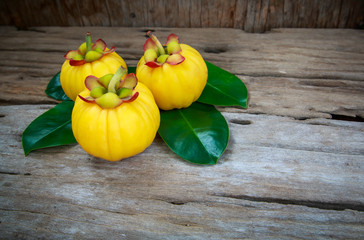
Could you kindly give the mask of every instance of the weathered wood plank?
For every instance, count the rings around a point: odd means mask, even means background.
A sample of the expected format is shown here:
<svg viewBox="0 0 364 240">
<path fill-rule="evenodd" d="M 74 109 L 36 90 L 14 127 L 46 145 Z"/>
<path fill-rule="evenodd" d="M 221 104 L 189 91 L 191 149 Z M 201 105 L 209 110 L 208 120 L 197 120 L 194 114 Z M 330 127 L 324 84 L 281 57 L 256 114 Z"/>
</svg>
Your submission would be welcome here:
<svg viewBox="0 0 364 240">
<path fill-rule="evenodd" d="M 156 199 L 127 199 L 123 200 L 123 196 L 115 196 L 99 208 L 90 203 L 87 205 L 61 197 L 55 200 L 45 193 L 39 197 L 25 193 L 17 193 L 15 197 L 23 198 L 28 205 L 21 204 L 17 201 L 12 204 L 14 210 L 5 209 L 0 213 L 3 221 L 0 227 L 3 238 L 20 238 L 85 239 L 205 239 L 240 239 L 244 238 L 271 239 L 325 239 L 329 238 L 344 239 L 359 239 L 363 237 L 362 224 L 362 214 L 349 210 L 342 211 L 320 210 L 297 206 L 266 203 L 257 203 L 249 201 L 225 198 L 212 200 L 204 202 L 192 202 L 179 205 Z M 80 191 L 88 192 L 91 188 L 80 185 Z M 25 224 L 18 224 L 21 219 Z M 87 195 L 83 201 L 87 202 Z"/>
<path fill-rule="evenodd" d="M 270 24 L 269 28 L 276 28 L 279 26 L 283 27 L 284 17 L 285 17 L 284 8 L 285 1 L 283 0 L 276 0 L 272 1 L 269 1 L 269 10 L 268 21 Z"/>
<path fill-rule="evenodd" d="M 67 187 L 70 183 L 65 181 L 60 190 L 57 185 L 53 190 L 46 188 L 42 195 L 37 196 L 24 189 L 13 190 L 13 195 L 17 200 L 4 207 L 4 198 L 0 197 L 2 210 L 0 214 L 2 221 L 0 228 L 3 238 L 22 238 L 31 239 L 35 238 L 58 239 L 190 239 L 240 239 L 244 238 L 269 239 L 326 239 L 330 238 L 341 239 L 360 239 L 364 236 L 362 228 L 363 213 L 350 210 L 340 211 L 315 209 L 307 207 L 257 202 L 228 198 L 218 198 L 181 204 L 166 201 L 162 199 L 148 199 L 148 189 L 142 189 L 141 198 L 135 199 L 120 195 L 120 191 L 129 191 L 116 183 L 103 185 L 105 188 L 118 189 L 117 193 L 113 190 L 113 197 L 105 200 L 101 206 L 96 204 L 91 200 L 96 196 L 102 202 L 102 193 L 92 186 L 97 184 L 78 183 L 79 191 L 72 191 Z M 73 195 L 72 200 L 61 195 L 54 199 L 54 192 L 59 190 L 65 192 L 70 191 Z M 14 182 L 22 179 L 13 176 Z M 36 180 L 33 176 L 26 180 Z M 51 178 L 47 181 L 56 181 Z M 17 188 L 16 183 L 12 188 Z M 9 186 L 13 182 L 8 181 Z"/>
<path fill-rule="evenodd" d="M 247 32 L 264 33 L 267 29 L 267 24 L 269 4 L 269 0 L 257 1 L 252 0 L 248 0 L 247 13 L 247 17 L 245 23 L 244 30 Z"/>
<path fill-rule="evenodd" d="M 250 91 L 250 106 L 246 112 L 253 113 L 261 113 L 293 117 L 302 119 L 316 117 L 331 118 L 332 114 L 364 118 L 364 112 L 363 106 L 364 100 L 364 47 L 361 43 L 364 39 L 364 32 L 354 30 L 341 30 L 278 29 L 266 34 L 247 34 L 241 31 L 232 29 L 169 29 L 153 28 L 162 40 L 172 32 L 180 35 L 182 40 L 199 50 L 205 59 L 239 76 L 247 85 Z M 126 61 L 128 65 L 135 66 L 139 58 L 143 53 L 142 47 L 145 40 L 145 28 L 36 28 L 32 31 L 17 31 L 11 28 L 0 28 L 1 33 L 0 40 L 0 67 L 1 73 L 0 86 L 0 100 L 2 104 L 14 104 L 48 103 L 52 101 L 44 93 L 47 84 L 53 75 L 58 72 L 64 60 L 63 56 L 66 50 L 76 48 L 83 40 L 83 34 L 88 30 L 92 32 L 95 38 L 102 37 L 109 44 L 117 47 L 117 51 Z M 243 111 L 236 109 L 226 109 L 225 111 Z"/>
<path fill-rule="evenodd" d="M 234 28 L 242 29 L 244 28 L 247 14 L 247 0 L 236 0 L 235 3 L 236 3 L 234 15 Z"/>
<path fill-rule="evenodd" d="M 363 28 L 363 20 L 364 2 L 360 0 L 332 0 L 328 1 L 310 0 L 258 0 L 198 0 L 178 1 L 124 0 L 120 1 L 116 0 L 101 1 L 97 0 L 88 0 L 81 2 L 75 0 L 59 1 L 36 0 L 14 1 L 7 0 L 0 3 L 0 25 L 12 25 L 23 28 L 38 26 L 96 26 L 145 27 L 221 27 L 238 28 L 250 32 L 262 32 L 271 28 L 283 27 L 324 28 Z"/>
<path fill-rule="evenodd" d="M 32 106 L 0 106 L 0 147 L 8 151 L 0 153 L 0 216 L 1 220 L 0 231 L 5 238 L 31 238 L 40 237 L 56 239 L 73 238 L 104 238 L 106 234 L 109 239 L 131 238 L 166 239 L 225 239 L 229 238 L 320 239 L 334 238 L 347 239 L 361 239 L 364 235 L 364 185 L 364 146 L 364 123 L 317 119 L 301 121 L 285 117 L 246 114 L 224 113 L 229 123 L 231 133 L 230 144 L 217 166 L 196 166 L 182 161 L 167 148 L 158 137 L 145 152 L 121 162 L 113 163 L 91 157 L 77 145 L 45 149 L 33 152 L 27 157 L 23 156 L 20 140 L 22 132 L 32 119 L 51 107 L 51 105 Z"/>
<path fill-rule="evenodd" d="M 316 117 L 331 118 L 336 115 L 341 115 L 355 118 L 359 121 L 364 118 L 364 110 L 363 106 L 364 100 L 363 94 L 364 84 L 362 81 L 355 81 L 328 79 L 303 79 L 291 78 L 269 77 L 241 77 L 249 88 L 251 97 L 248 112 L 252 113 L 267 114 L 293 117 L 297 119 L 316 118 Z M 231 108 L 225 111 L 233 111 Z"/>
<path fill-rule="evenodd" d="M 198 167 L 179 160 L 158 138 L 149 149 L 142 154 L 124 161 L 134 164 L 138 164 L 139 171 L 145 171 L 144 166 L 153 172 L 162 167 L 164 172 L 172 174 L 167 177 L 180 187 L 188 186 L 196 176 L 208 179 L 200 188 L 197 182 L 193 184 L 201 193 L 230 194 L 236 196 L 243 195 L 287 200 L 291 199 L 316 202 L 324 201 L 328 203 L 362 205 L 364 198 L 364 177 L 362 173 L 364 148 L 364 123 L 318 119 L 302 121 L 284 117 L 231 113 L 224 112 L 229 123 L 231 135 L 229 146 L 219 164 L 211 168 L 206 174 L 206 168 Z M 5 152 L 1 153 L 3 171 L 24 173 L 29 172 L 35 175 L 46 175 L 60 171 L 70 177 L 74 174 L 70 168 L 77 168 L 76 164 L 82 164 L 78 170 L 81 177 L 89 178 L 89 171 L 84 171 L 80 169 L 91 167 L 95 164 L 105 164 L 106 168 L 119 165 L 93 159 L 77 147 L 59 149 L 55 148 L 33 152 L 27 157 L 23 156 L 20 139 L 22 132 L 31 120 L 50 107 L 49 105 L 29 106 L 1 106 L 1 133 L 4 137 L 1 141 L 3 147 L 12 146 Z M 157 181 L 169 188 L 170 181 L 161 179 Z M 120 168 L 108 173 L 118 175 Z M 69 166 L 63 170 L 54 165 Z M 183 180 L 181 176 L 186 176 L 191 179 Z M 180 198 L 187 198 L 192 197 L 187 195 Z M 152 178 L 153 174 L 145 179 Z M 289 196 L 285 195 L 289 191 Z"/>
</svg>

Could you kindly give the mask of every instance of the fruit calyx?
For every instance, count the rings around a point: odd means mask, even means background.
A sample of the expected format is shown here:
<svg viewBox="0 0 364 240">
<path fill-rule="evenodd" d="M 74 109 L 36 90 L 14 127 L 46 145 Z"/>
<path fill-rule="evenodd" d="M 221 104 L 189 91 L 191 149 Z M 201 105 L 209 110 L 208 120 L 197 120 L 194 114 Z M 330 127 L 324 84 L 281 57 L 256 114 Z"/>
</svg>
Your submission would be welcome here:
<svg viewBox="0 0 364 240">
<path fill-rule="evenodd" d="M 106 44 L 102 39 L 98 39 L 94 44 L 92 44 L 91 39 L 91 33 L 87 31 L 86 36 L 86 42 L 82 43 L 78 49 L 76 50 L 71 50 L 69 51 L 64 55 L 65 59 L 69 60 L 69 64 L 72 66 L 79 66 L 84 64 L 87 63 L 95 61 L 101 58 L 105 55 L 111 53 L 115 51 L 115 47 L 108 49 Z"/>
<path fill-rule="evenodd" d="M 147 66 L 154 68 L 162 66 L 165 62 L 171 65 L 176 65 L 181 63 L 186 59 L 180 54 L 182 50 L 180 46 L 178 36 L 172 33 L 167 38 L 165 45 L 161 44 L 155 35 L 153 35 L 151 31 L 148 31 L 147 34 L 149 37 L 145 43 L 143 49 L 144 47 L 144 58 Z"/>
<path fill-rule="evenodd" d="M 139 92 L 132 93 L 138 82 L 138 81 L 134 73 L 127 74 L 127 70 L 121 66 L 116 72 L 115 74 L 107 74 L 100 78 L 90 75 L 85 80 L 85 84 L 86 88 L 90 91 L 90 96 L 86 97 L 79 95 L 80 99 L 86 102 L 90 103 L 94 103 L 98 104 L 101 108 L 106 109 L 111 109 L 117 107 L 123 103 L 127 102 L 131 102 L 135 100 L 138 96 Z"/>
</svg>

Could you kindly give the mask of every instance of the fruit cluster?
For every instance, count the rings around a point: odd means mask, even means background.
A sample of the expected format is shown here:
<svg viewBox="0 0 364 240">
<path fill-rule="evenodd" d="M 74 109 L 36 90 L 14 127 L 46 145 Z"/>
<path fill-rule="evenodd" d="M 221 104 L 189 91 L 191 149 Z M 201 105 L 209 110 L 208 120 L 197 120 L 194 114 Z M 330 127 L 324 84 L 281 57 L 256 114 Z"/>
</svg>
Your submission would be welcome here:
<svg viewBox="0 0 364 240">
<path fill-rule="evenodd" d="M 144 55 L 137 64 L 136 75 L 132 73 L 128 74 L 126 63 L 115 51 L 115 47 L 108 49 L 105 42 L 100 39 L 92 44 L 91 35 L 87 33 L 85 42 L 76 50 L 68 51 L 65 56 L 65 61 L 62 66 L 60 78 L 62 87 L 66 95 L 75 102 L 72 114 L 72 131 L 77 141 L 85 151 L 92 155 L 111 161 L 117 161 L 140 153 L 152 143 L 158 130 L 160 122 L 160 114 L 159 109 L 166 110 L 186 108 L 199 98 L 206 84 L 208 74 L 205 62 L 199 53 L 190 46 L 180 43 L 179 38 L 174 34 L 169 35 L 164 46 L 151 32 L 147 32 L 149 37 L 144 46 Z"/>
</svg>

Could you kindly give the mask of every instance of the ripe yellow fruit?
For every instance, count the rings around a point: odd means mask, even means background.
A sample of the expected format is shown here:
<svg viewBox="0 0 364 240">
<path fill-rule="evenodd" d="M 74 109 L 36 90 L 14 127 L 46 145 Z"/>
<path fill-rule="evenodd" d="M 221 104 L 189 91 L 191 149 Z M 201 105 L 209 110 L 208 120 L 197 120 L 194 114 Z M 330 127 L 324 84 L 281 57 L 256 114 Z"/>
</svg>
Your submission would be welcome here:
<svg viewBox="0 0 364 240">
<path fill-rule="evenodd" d="M 93 75 L 97 77 L 101 77 L 109 73 L 113 73 L 121 66 L 126 67 L 126 63 L 117 53 L 113 52 L 113 53 L 108 54 L 97 60 L 92 62 L 87 62 L 82 65 L 76 66 L 71 66 L 69 62 L 71 61 L 66 59 L 62 66 L 61 70 L 60 79 L 61 85 L 65 93 L 71 100 L 75 100 L 78 94 L 86 88 L 84 83 L 86 76 Z"/>
<path fill-rule="evenodd" d="M 83 98 L 77 97 L 72 114 L 72 127 L 73 133 L 77 141 L 86 152 L 94 156 L 111 161 L 117 161 L 138 154 L 147 148 L 153 141 L 159 127 L 160 121 L 160 115 L 159 110 L 149 89 L 143 83 L 138 83 L 132 93 L 140 92 L 136 99 L 129 102 L 124 102 L 114 108 L 103 108 L 94 102 L 83 101 L 90 98 L 90 90 L 87 89 L 78 94 Z"/>
<path fill-rule="evenodd" d="M 179 44 L 177 35 L 171 34 L 168 39 L 165 47 L 156 47 L 161 43 L 153 45 L 153 42 L 148 40 L 144 46 L 145 54 L 140 60 L 137 66 L 136 73 L 138 80 L 146 85 L 152 92 L 158 107 L 164 110 L 178 109 L 188 107 L 199 98 L 206 84 L 208 76 L 208 72 L 206 64 L 199 52 L 193 48 L 185 44 Z M 152 40 L 157 41 L 155 37 L 150 35 Z"/>
<path fill-rule="evenodd" d="M 61 85 L 65 93 L 70 99 L 74 101 L 79 93 L 85 89 L 84 81 L 87 76 L 92 75 L 96 77 L 100 77 L 110 73 L 114 73 L 121 66 L 126 69 L 126 63 L 119 55 L 115 53 L 115 47 L 108 49 L 105 42 L 101 39 L 96 40 L 93 45 L 91 41 L 91 35 L 88 31 L 86 35 L 86 41 L 80 45 L 77 50 L 71 50 L 66 53 L 64 57 L 66 59 L 62 66 L 61 70 L 60 79 Z"/>
</svg>

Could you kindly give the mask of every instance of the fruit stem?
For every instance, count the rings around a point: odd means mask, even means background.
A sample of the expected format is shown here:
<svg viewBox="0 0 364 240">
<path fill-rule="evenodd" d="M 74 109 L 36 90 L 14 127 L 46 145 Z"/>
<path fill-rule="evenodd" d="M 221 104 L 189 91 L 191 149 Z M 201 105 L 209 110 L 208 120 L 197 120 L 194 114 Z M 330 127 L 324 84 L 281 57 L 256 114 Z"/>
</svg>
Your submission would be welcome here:
<svg viewBox="0 0 364 240">
<path fill-rule="evenodd" d="M 127 69 L 122 67 L 123 66 L 120 66 L 115 73 L 111 79 L 108 86 L 108 92 L 111 92 L 116 93 L 116 84 L 121 78 L 126 72 L 127 74 Z"/>
<path fill-rule="evenodd" d="M 88 32 L 86 34 L 86 52 L 92 51 L 91 50 L 92 45 L 91 40 L 91 34 L 92 33 Z"/>
<path fill-rule="evenodd" d="M 151 33 L 153 32 L 149 31 L 148 30 L 147 34 L 152 40 L 156 45 L 158 49 L 160 55 L 164 55 L 165 53 L 164 47 L 162 45 L 155 35 Z"/>
</svg>

